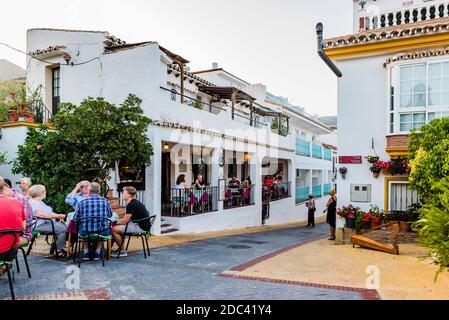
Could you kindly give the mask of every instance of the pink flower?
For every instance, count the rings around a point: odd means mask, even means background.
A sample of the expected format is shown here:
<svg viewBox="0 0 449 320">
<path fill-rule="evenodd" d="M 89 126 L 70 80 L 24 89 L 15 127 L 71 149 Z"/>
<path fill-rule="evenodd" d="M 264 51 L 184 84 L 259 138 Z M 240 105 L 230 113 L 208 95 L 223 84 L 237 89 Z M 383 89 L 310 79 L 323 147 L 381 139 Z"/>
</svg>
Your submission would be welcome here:
<svg viewBox="0 0 449 320">
<path fill-rule="evenodd" d="M 42 145 L 37 145 L 36 148 L 38 150 L 42 149 Z"/>
</svg>

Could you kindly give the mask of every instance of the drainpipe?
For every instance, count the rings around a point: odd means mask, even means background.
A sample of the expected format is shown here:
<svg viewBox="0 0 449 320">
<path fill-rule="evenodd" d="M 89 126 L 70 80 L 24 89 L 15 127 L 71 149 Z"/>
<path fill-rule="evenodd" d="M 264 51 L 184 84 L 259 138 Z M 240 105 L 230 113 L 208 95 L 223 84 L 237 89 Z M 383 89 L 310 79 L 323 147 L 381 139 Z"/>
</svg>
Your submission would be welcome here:
<svg viewBox="0 0 449 320">
<path fill-rule="evenodd" d="M 339 79 L 342 77 L 342 73 L 338 68 L 324 52 L 323 49 L 323 25 L 321 22 L 317 24 L 316 29 L 318 44 L 318 54 L 320 57 L 327 65 Z"/>
</svg>

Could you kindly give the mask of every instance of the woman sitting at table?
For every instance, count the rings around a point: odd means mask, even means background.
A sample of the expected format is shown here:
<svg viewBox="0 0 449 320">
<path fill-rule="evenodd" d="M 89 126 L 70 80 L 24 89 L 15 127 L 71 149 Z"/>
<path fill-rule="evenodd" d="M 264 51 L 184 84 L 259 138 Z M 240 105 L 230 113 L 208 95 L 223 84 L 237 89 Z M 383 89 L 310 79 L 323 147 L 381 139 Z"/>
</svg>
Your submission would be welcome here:
<svg viewBox="0 0 449 320">
<path fill-rule="evenodd" d="M 263 184 L 266 187 L 270 190 L 273 184 L 273 178 L 272 180 L 271 176 L 265 176 L 265 178 Z"/>
<path fill-rule="evenodd" d="M 58 214 L 54 213 L 52 208 L 45 204 L 43 201 L 46 197 L 46 190 L 45 186 L 41 185 L 33 185 L 29 191 L 30 199 L 29 203 L 33 212 L 33 216 L 38 219 L 37 220 L 34 231 L 52 232 L 52 221 L 53 221 L 55 233 L 56 233 L 56 247 L 58 251 L 58 256 L 63 258 L 66 254 L 65 252 L 66 246 L 66 233 L 67 227 L 65 224 L 64 220 L 66 216 L 63 214 Z M 56 222 L 56 218 L 60 220 L 60 222 Z"/>
</svg>

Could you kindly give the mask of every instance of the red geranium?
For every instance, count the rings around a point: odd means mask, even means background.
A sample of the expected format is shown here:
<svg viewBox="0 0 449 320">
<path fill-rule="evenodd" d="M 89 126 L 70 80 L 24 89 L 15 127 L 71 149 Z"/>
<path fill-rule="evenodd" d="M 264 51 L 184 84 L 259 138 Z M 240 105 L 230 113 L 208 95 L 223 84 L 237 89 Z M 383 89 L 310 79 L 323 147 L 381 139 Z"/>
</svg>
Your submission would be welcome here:
<svg viewBox="0 0 449 320">
<path fill-rule="evenodd" d="M 366 223 L 369 223 L 371 219 L 371 213 L 369 212 L 367 213 L 365 213 L 362 217 L 362 221 Z"/>
</svg>

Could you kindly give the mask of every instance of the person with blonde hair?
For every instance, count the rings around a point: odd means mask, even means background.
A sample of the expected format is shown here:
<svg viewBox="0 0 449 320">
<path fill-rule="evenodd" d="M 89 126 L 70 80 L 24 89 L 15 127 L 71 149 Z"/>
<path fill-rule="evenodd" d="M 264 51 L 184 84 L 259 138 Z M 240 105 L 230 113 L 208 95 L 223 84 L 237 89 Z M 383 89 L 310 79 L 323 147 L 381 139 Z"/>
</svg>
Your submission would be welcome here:
<svg viewBox="0 0 449 320">
<path fill-rule="evenodd" d="M 323 212 L 323 214 L 327 212 L 327 216 L 326 221 L 329 225 L 330 227 L 331 237 L 327 240 L 335 240 L 336 219 L 336 215 L 337 199 L 335 195 L 336 193 L 334 189 L 330 190 L 330 197 L 328 201 L 327 200 L 326 208 Z"/>
<path fill-rule="evenodd" d="M 66 216 L 64 214 L 60 214 L 54 213 L 52 208 L 45 204 L 43 201 L 46 197 L 46 190 L 45 186 L 41 185 L 35 185 L 30 188 L 29 192 L 30 196 L 30 203 L 33 213 L 34 217 L 37 218 L 36 224 L 34 230 L 43 232 L 48 233 L 53 232 L 52 221 L 54 226 L 54 230 L 56 234 L 56 245 L 57 253 L 59 257 L 63 257 L 67 254 L 65 253 L 66 241 L 66 233 L 67 227 L 65 224 L 64 220 Z M 56 222 L 56 218 L 60 220 L 60 222 Z M 52 248 L 53 251 L 56 248 Z"/>
<path fill-rule="evenodd" d="M 29 199 L 29 190 L 32 185 L 31 179 L 26 177 L 25 177 L 21 179 L 19 183 L 22 191 L 22 195 L 28 199 Z"/>
</svg>

